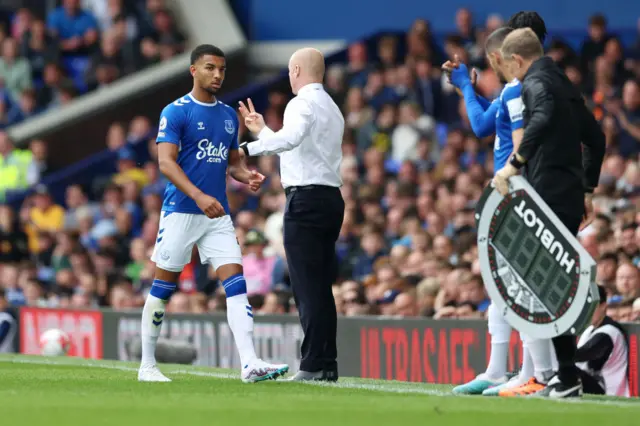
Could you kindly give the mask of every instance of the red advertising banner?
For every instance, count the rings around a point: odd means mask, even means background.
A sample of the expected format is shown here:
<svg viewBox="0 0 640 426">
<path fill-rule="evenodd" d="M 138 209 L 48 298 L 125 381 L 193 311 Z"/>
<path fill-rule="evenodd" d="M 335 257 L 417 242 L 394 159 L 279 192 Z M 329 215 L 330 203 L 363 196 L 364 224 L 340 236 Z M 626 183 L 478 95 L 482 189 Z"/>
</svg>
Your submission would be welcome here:
<svg viewBox="0 0 640 426">
<path fill-rule="evenodd" d="M 359 325 L 360 354 L 359 376 L 365 378 L 445 384 L 460 384 L 471 380 L 486 368 L 490 351 L 490 337 L 486 330 L 486 323 L 469 321 L 425 321 L 398 320 L 394 321 L 358 321 Z M 637 397 L 639 393 L 638 346 L 640 335 L 635 327 L 631 326 L 627 330 L 629 334 L 629 384 L 631 396 Z M 522 359 L 522 347 L 518 333 L 513 331 L 509 347 L 509 370 L 514 372 L 519 369 Z"/>
<path fill-rule="evenodd" d="M 76 311 L 25 307 L 20 309 L 20 352 L 24 354 L 40 354 L 39 339 L 42 333 L 49 329 L 55 328 L 63 330 L 69 335 L 71 342 L 69 355 L 85 358 L 102 359 L 103 355 L 103 335 L 102 312 L 98 311 Z"/>
</svg>

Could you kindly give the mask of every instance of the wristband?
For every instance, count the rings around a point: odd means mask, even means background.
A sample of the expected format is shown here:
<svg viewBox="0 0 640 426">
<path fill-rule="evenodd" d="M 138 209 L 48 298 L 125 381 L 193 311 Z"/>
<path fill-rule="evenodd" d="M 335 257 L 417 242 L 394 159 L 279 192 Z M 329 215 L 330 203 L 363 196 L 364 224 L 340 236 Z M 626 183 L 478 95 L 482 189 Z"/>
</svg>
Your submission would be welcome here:
<svg viewBox="0 0 640 426">
<path fill-rule="evenodd" d="M 519 170 L 520 169 L 524 166 L 524 163 L 519 160 L 517 154 L 515 153 L 513 153 L 509 161 L 510 164 L 514 167 Z"/>
<path fill-rule="evenodd" d="M 249 153 L 248 146 L 248 142 L 244 142 L 239 145 L 240 150 L 241 149 L 242 149 L 247 157 L 250 156 Z"/>
</svg>

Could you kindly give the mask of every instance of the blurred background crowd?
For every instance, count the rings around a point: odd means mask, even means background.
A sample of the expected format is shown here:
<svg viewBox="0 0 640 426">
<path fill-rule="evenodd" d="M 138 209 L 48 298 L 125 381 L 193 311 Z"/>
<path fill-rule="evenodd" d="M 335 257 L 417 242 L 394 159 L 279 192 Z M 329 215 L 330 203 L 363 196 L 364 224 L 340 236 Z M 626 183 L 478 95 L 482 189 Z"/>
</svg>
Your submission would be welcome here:
<svg viewBox="0 0 640 426">
<path fill-rule="evenodd" d="M 325 86 L 345 115 L 342 174 L 346 211 L 336 253 L 340 261 L 339 278 L 333 289 L 339 313 L 349 316 L 372 315 L 442 318 L 484 318 L 489 302 L 480 277 L 474 222 L 475 203 L 493 173 L 492 138 L 480 140 L 473 135 L 462 101 L 439 69 L 444 61 L 456 55 L 479 71 L 477 90 L 489 99 L 498 96 L 502 86 L 485 61 L 483 44 L 488 34 L 503 24 L 503 18 L 494 14 L 484 22 L 475 21 L 471 10 L 460 9 L 454 18 L 458 30 L 437 44 L 427 20 L 416 20 L 404 36 L 380 36 L 374 52 L 361 42 L 349 45 L 346 62 L 329 66 Z M 149 259 L 155 242 L 165 180 L 157 171 L 155 139 L 156 117 L 139 117 L 128 123 L 114 123 L 105 137 L 105 146 L 117 154 L 117 174 L 99 177 L 90 186 L 70 185 L 63 200 L 56 203 L 40 179 L 50 172 L 46 142 L 34 139 L 26 150 L 16 150 L 7 134 L 0 132 L 0 182 L 36 187 L 19 208 L 0 206 L 0 284 L 10 305 L 87 308 L 105 306 L 120 310 L 140 308 L 152 281 L 154 266 Z M 64 103 L 76 94 L 104 86 L 127 73 L 181 51 L 184 40 L 160 1 L 64 1 L 63 8 L 42 20 L 23 9 L 6 21 L 0 36 L 2 49 L 0 123 L 8 123 Z M 610 317 L 622 321 L 640 321 L 640 162 L 640 20 L 637 43 L 625 45 L 607 28 L 606 17 L 597 15 L 585 23 L 584 41 L 578 50 L 558 38 L 548 42 L 546 53 L 560 64 L 591 106 L 607 137 L 607 154 L 595 200 L 598 215 L 594 223 L 580 234 L 580 240 L 598 262 L 598 281 L 607 287 Z M 229 179 L 229 200 L 244 256 L 244 270 L 254 311 L 272 314 L 295 313 L 282 242 L 282 222 L 285 197 L 278 176 L 278 157 L 259 157 L 250 163 L 268 178 L 259 194 L 251 193 L 246 186 Z M 202 266 L 196 253 L 180 278 L 180 290 L 167 305 L 170 312 L 212 312 L 225 310 L 225 297 L 212 269 Z M 290 96 L 289 90 L 274 86 L 263 116 L 272 130 L 281 129 L 284 108 Z M 241 140 L 253 140 L 246 128 L 241 128 Z M 71 18 L 83 22 L 66 27 Z"/>
<path fill-rule="evenodd" d="M 0 11 L 0 121 L 0 129 L 10 126 L 49 109 L 66 105 L 76 97 L 89 91 L 104 88 L 116 80 L 152 64 L 165 60 L 183 51 L 185 47 L 185 38 L 175 26 L 173 16 L 164 6 L 164 0 L 63 0 L 60 6 L 51 10 L 46 16 L 39 16 L 27 7 L 12 13 Z"/>
</svg>

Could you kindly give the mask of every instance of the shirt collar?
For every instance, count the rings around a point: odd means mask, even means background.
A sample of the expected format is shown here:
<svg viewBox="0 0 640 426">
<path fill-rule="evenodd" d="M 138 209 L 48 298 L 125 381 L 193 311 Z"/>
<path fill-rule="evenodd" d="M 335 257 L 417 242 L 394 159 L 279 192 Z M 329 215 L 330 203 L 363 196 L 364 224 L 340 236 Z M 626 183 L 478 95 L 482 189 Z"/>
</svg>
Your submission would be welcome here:
<svg viewBox="0 0 640 426">
<path fill-rule="evenodd" d="M 300 95 L 306 92 L 310 92 L 314 90 L 323 90 L 323 84 L 321 83 L 311 83 L 304 86 L 298 90 L 298 95 Z"/>
<path fill-rule="evenodd" d="M 543 56 L 535 60 L 530 66 L 525 75 L 523 79 L 530 75 L 535 73 L 539 70 L 549 67 L 555 64 L 552 58 L 547 56 Z"/>
</svg>

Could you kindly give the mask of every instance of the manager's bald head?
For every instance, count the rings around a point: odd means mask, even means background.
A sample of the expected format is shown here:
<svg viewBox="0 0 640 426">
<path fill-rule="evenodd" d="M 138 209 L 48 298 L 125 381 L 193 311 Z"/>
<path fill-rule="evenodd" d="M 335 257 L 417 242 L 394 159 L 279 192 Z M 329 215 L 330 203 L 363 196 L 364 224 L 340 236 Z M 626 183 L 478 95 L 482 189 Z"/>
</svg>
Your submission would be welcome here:
<svg viewBox="0 0 640 426">
<path fill-rule="evenodd" d="M 309 84 L 316 83 L 322 83 L 324 78 L 325 66 L 323 53 L 316 49 L 307 47 L 297 50 L 291 57 L 289 63 L 289 75 L 292 92 L 297 95 L 299 89 Z"/>
</svg>

